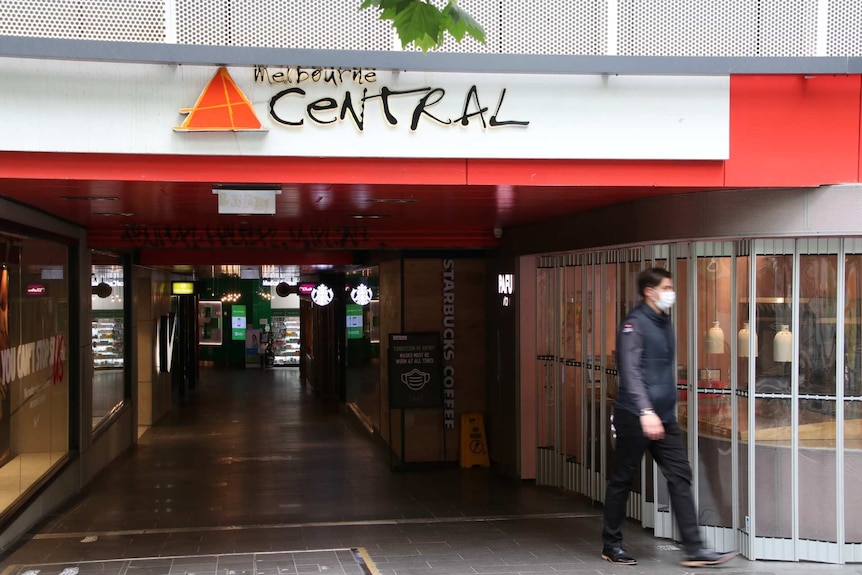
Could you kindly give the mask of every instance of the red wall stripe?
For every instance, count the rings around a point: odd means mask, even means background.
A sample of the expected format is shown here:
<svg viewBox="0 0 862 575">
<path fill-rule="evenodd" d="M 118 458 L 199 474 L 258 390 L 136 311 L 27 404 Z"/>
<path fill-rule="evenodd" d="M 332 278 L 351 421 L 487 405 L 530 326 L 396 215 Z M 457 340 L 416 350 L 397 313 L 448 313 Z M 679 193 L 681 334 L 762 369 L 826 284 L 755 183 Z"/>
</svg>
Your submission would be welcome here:
<svg viewBox="0 0 862 575">
<path fill-rule="evenodd" d="M 815 76 L 807 79 L 801 76 L 733 76 L 731 80 L 731 137 L 730 158 L 726 164 L 726 187 L 812 186 L 860 181 L 860 99 L 862 95 L 860 76 Z"/>
<path fill-rule="evenodd" d="M 724 161 L 680 161 L 540 160 L 499 160 L 473 159 L 468 161 L 468 185 L 574 186 L 721 187 L 724 181 Z"/>
<path fill-rule="evenodd" d="M 857 177 L 856 182 L 862 182 L 862 96 L 860 96 L 859 106 L 857 112 L 859 115 L 860 122 L 858 130 L 858 134 L 857 147 L 859 151 L 859 156 L 857 160 Z M 862 77 L 860 77 L 860 83 L 862 83 Z"/>
<path fill-rule="evenodd" d="M 462 159 L 415 159 L 266 157 L 244 156 L 191 156 L 116 154 L 0 152 L 0 178 L 187 182 L 270 183 L 324 183 L 401 184 L 418 183 L 442 185 L 462 185 L 466 183 L 466 161 Z"/>
</svg>

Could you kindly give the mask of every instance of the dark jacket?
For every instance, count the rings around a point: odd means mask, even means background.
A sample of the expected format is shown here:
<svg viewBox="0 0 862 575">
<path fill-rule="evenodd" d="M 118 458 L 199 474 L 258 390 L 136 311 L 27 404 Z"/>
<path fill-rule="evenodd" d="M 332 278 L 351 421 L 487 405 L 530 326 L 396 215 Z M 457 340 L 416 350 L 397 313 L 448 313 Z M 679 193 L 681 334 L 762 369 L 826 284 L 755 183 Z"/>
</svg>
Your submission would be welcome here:
<svg viewBox="0 0 862 575">
<path fill-rule="evenodd" d="M 619 385 L 615 408 L 639 415 L 640 409 L 653 408 L 663 422 L 676 421 L 675 408 L 677 400 L 675 361 L 675 340 L 670 318 L 666 313 L 657 312 L 642 302 L 621 322 L 617 335 L 617 363 L 619 374 Z"/>
</svg>

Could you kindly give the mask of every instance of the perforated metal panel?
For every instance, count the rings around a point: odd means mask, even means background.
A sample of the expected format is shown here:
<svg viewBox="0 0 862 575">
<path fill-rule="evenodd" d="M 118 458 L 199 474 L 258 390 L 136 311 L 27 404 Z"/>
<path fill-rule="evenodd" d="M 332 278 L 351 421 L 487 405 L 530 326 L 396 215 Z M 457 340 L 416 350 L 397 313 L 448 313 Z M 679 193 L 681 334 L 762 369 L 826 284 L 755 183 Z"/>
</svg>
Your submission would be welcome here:
<svg viewBox="0 0 862 575">
<path fill-rule="evenodd" d="M 607 22 L 608 14 L 607 1 L 560 0 L 554 1 L 546 0 L 522 1 L 507 0 L 502 2 L 501 19 L 501 53 L 584 55 L 595 55 L 604 54 L 607 49 Z"/>
<path fill-rule="evenodd" d="M 612 1 L 618 5 L 618 18 L 610 28 L 616 28 L 616 53 L 621 55 L 718 56 L 809 56 L 816 55 L 818 0 L 459 0 L 461 6 L 485 27 L 488 42 L 483 45 L 467 37 L 461 44 L 449 38 L 439 52 L 570 55 L 608 54 L 608 3 Z M 0 0 L 0 35 L 152 42 L 170 42 L 176 20 L 177 42 L 188 44 L 360 50 L 392 50 L 395 44 L 390 23 L 378 20 L 377 10 L 358 10 L 361 0 Z M 828 0 L 827 53 L 831 56 L 862 56 L 862 0 Z M 431 0 L 441 8 L 447 0 Z"/>
<path fill-rule="evenodd" d="M 0 34 L 5 35 L 117 41 L 165 42 L 165 23 L 164 0 L 15 0 L 0 0 Z"/>
<path fill-rule="evenodd" d="M 727 0 L 698 1 L 694 0 L 619 0 L 618 51 L 619 55 L 706 56 L 755 56 L 757 51 L 758 3 L 753 1 Z"/>
<path fill-rule="evenodd" d="M 176 6 L 177 16 L 177 42 L 183 44 L 220 45 L 229 45 L 232 34 L 230 23 L 230 0 L 177 0 Z"/>
<path fill-rule="evenodd" d="M 862 56 L 862 3 L 858 0 L 830 0 L 829 7 L 827 44 L 827 51 L 829 56 Z"/>
<path fill-rule="evenodd" d="M 177 0 L 178 43 L 191 44 L 346 50 L 390 50 L 392 46 L 392 32 L 388 22 L 379 21 L 375 10 L 359 10 L 360 1 L 354 0 Z"/>
<path fill-rule="evenodd" d="M 759 5 L 759 42 L 757 56 L 816 56 L 817 20 L 817 0 L 760 0 Z"/>
</svg>

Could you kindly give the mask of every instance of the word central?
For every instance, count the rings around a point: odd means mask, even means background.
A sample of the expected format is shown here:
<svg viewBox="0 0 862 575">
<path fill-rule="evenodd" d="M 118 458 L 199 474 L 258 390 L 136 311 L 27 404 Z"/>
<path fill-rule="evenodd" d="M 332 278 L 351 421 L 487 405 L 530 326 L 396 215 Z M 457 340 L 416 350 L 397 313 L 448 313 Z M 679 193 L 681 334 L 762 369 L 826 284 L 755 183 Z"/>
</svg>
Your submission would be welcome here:
<svg viewBox="0 0 862 575">
<path fill-rule="evenodd" d="M 302 126 L 307 118 L 317 125 L 326 125 L 348 119 L 353 122 L 359 131 L 364 131 L 366 103 L 379 103 L 386 122 L 393 127 L 400 121 L 392 112 L 391 99 L 411 97 L 415 99 L 410 122 L 410 131 L 418 129 L 420 119 L 424 117 L 438 124 L 468 126 L 473 118 L 480 120 L 483 128 L 494 127 L 528 126 L 530 121 L 499 119 L 506 93 L 505 87 L 499 94 L 495 110 L 486 120 L 489 109 L 481 104 L 477 87 L 473 85 L 467 92 L 460 116 L 453 118 L 442 118 L 435 115 L 429 110 L 444 99 L 446 92 L 443 88 L 426 87 L 406 90 L 394 90 L 383 86 L 378 93 L 369 93 L 368 88 L 364 88 L 361 97 L 355 98 L 351 91 L 345 91 L 340 102 L 331 97 L 322 97 L 306 103 L 307 92 L 303 88 L 293 87 L 280 91 L 271 98 L 269 107 L 270 115 L 276 122 L 288 126 Z"/>
</svg>

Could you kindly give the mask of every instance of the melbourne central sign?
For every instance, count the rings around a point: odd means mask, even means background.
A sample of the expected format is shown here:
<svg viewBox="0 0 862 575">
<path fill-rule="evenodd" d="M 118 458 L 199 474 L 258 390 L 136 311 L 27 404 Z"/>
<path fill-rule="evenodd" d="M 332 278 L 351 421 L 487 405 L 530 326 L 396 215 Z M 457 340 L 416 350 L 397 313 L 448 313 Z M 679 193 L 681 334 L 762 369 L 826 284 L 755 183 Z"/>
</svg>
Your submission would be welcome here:
<svg viewBox="0 0 862 575">
<path fill-rule="evenodd" d="M 386 85 L 377 85 L 377 73 L 361 70 L 288 68 L 284 71 L 271 72 L 267 67 L 256 67 L 254 80 L 272 85 L 294 83 L 298 85 L 281 90 L 270 99 L 269 114 L 275 122 L 288 126 L 302 126 L 306 119 L 319 126 L 348 121 L 359 131 L 365 131 L 366 108 L 371 105 L 378 106 L 386 125 L 397 126 L 400 120 L 394 112 L 396 100 L 408 100 L 409 131 L 417 131 L 422 120 L 445 126 L 459 125 L 467 128 L 471 122 L 482 125 L 482 129 L 500 127 L 527 127 L 530 121 L 500 119 L 506 92 L 504 87 L 495 97 L 496 103 L 492 109 L 483 104 L 476 84 L 470 85 L 466 92 L 447 95 L 447 90 L 439 86 L 427 86 L 403 89 L 394 89 Z M 356 89 L 339 90 L 338 98 L 312 93 L 323 91 L 310 89 L 319 85 L 337 87 L 345 82 L 345 75 Z M 445 106 L 442 101 L 455 99 L 461 107 Z M 442 118 L 437 109 L 449 110 Z M 453 110 L 458 116 L 451 117 Z M 299 86 L 306 84 L 309 89 Z"/>
<path fill-rule="evenodd" d="M 210 66 L 171 66 L 151 64 L 115 64 L 0 58 L 0 76 L 13 79 L 0 88 L 0 106 L 6 112 L 0 147 L 13 151 L 188 155 L 430 158 L 720 160 L 729 158 L 729 77 L 470 73 L 373 70 L 368 68 L 310 68 L 293 65 L 218 68 Z M 47 87 L 46 78 L 64 78 Z"/>
</svg>

